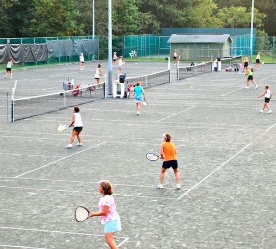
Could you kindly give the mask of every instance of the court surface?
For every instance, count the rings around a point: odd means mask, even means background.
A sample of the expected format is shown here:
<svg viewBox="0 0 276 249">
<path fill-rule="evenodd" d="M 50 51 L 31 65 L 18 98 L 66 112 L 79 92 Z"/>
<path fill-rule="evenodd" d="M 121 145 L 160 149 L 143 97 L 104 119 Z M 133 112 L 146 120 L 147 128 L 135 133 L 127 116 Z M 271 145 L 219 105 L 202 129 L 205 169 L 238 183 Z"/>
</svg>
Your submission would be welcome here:
<svg viewBox="0 0 276 249">
<path fill-rule="evenodd" d="M 246 76 L 232 72 L 213 72 L 177 82 L 175 78 L 175 68 L 173 64 L 172 83 L 145 90 L 149 106 L 142 107 L 141 116 L 137 116 L 133 96 L 129 99 L 108 99 L 80 106 L 84 126 L 82 147 L 65 148 L 69 141 L 70 129 L 60 134 L 56 130 L 58 123 L 70 123 L 72 108 L 12 123 L 7 122 L 6 112 L 7 104 L 6 94 L 13 85 L 15 79 L 28 83 L 31 88 L 36 89 L 60 87 L 62 81 L 73 77 L 77 80 L 92 80 L 97 63 L 90 63 L 84 71 L 79 71 L 77 64 L 15 71 L 13 80 L 4 80 L 3 73 L 0 80 L 1 114 L 0 118 L 1 124 L 0 203 L 0 248 L 57 249 L 75 249 L 86 248 L 97 249 L 108 248 L 104 240 L 103 228 L 98 217 L 78 224 L 74 219 L 74 210 L 80 204 L 96 211 L 100 196 L 97 190 L 97 182 L 102 179 L 109 179 L 114 185 L 114 196 L 122 222 L 122 231 L 116 234 L 116 241 L 120 249 L 230 248 L 265 248 L 270 249 L 275 247 L 275 204 L 276 102 L 275 65 L 262 65 L 261 70 L 256 70 L 254 77 L 259 85 L 259 89 L 245 89 Z M 164 190 L 157 189 L 161 161 L 150 162 L 144 157 L 147 152 L 159 152 L 162 136 L 166 132 L 170 132 L 177 147 L 182 189 L 176 190 L 173 174 L 171 169 L 165 174 Z M 134 76 L 166 69 L 166 63 L 134 63 L 130 62 L 125 65 L 125 72 Z M 273 111 L 271 115 L 258 113 L 263 103 L 263 98 L 256 98 L 263 90 L 266 83 L 270 85 L 271 90 L 274 95 L 270 103 Z M 102 62 L 105 71 L 107 62 Z"/>
</svg>

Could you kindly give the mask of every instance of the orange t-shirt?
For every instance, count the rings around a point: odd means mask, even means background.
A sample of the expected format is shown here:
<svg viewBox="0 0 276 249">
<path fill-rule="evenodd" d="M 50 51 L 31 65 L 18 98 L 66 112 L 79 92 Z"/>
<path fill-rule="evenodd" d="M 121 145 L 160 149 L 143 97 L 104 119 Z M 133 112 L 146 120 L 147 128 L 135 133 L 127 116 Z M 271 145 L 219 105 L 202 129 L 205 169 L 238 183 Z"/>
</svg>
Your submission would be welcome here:
<svg viewBox="0 0 276 249">
<path fill-rule="evenodd" d="M 175 146 L 173 142 L 166 142 L 164 141 L 161 146 L 161 150 L 160 154 L 163 155 L 164 159 L 164 161 L 177 160 L 177 155 L 176 157 L 177 152 Z"/>
</svg>

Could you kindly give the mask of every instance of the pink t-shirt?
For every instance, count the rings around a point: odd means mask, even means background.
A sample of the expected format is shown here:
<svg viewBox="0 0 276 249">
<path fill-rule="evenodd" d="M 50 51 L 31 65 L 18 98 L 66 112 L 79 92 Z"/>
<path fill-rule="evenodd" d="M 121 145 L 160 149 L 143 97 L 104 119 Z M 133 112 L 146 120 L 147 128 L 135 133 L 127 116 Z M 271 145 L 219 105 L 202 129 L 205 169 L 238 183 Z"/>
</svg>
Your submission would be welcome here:
<svg viewBox="0 0 276 249">
<path fill-rule="evenodd" d="M 101 216 L 101 223 L 104 224 L 109 221 L 112 220 L 118 220 L 120 219 L 118 214 L 116 210 L 116 205 L 114 199 L 112 195 L 106 195 L 102 197 L 101 197 L 99 201 L 98 206 L 99 210 L 103 210 L 104 205 L 109 207 L 109 210 L 107 216 Z"/>
</svg>

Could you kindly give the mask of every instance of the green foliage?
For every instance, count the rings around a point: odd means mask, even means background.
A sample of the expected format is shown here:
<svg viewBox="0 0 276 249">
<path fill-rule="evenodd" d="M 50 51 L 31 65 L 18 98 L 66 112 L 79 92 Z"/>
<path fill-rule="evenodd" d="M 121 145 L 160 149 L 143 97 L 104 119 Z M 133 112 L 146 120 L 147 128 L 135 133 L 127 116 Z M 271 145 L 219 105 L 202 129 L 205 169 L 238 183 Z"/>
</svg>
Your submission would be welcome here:
<svg viewBox="0 0 276 249">
<path fill-rule="evenodd" d="M 228 8 L 223 8 L 219 10 L 217 15 L 220 21 L 223 22 L 223 27 L 228 28 L 246 28 L 250 27 L 251 23 L 251 9 L 247 9 L 244 7 L 234 7 L 232 6 Z M 263 20 L 265 17 L 265 15 L 259 12 L 258 9 L 254 8 L 254 27 L 261 29 L 263 25 Z"/>
<path fill-rule="evenodd" d="M 217 5 L 212 2 L 214 1 L 210 0 L 194 0 L 196 1 L 192 1 L 192 3 L 188 8 L 188 14 L 187 23 L 190 23 L 189 27 L 198 28 L 196 27 L 209 28 L 217 28 L 222 26 L 220 20 L 214 14 L 215 10 L 217 9 Z"/>
<path fill-rule="evenodd" d="M 182 28 L 212 28 L 221 27 L 250 28 L 251 1 L 231 0 L 124 0 L 112 0 L 113 30 L 113 35 L 132 35 L 144 33 L 159 34 L 161 28 L 165 27 Z M 92 0 L 0 0 L 0 37 L 7 37 L 58 36 L 92 35 Z M 261 1 L 255 1 L 254 25 L 258 30 L 263 30 L 270 35 L 276 35 L 275 23 L 276 21 L 276 0 L 263 0 Z M 94 0 L 95 6 L 95 34 L 98 36 L 106 36 L 108 33 L 108 0 Z"/>
<path fill-rule="evenodd" d="M 31 28 L 32 36 L 62 36 L 79 35 L 84 33 L 81 30 L 81 26 L 77 25 L 76 20 L 78 16 L 78 12 L 76 8 L 76 3 L 72 0 L 33 0 L 34 4 L 34 10 L 33 17 L 31 21 Z"/>
</svg>

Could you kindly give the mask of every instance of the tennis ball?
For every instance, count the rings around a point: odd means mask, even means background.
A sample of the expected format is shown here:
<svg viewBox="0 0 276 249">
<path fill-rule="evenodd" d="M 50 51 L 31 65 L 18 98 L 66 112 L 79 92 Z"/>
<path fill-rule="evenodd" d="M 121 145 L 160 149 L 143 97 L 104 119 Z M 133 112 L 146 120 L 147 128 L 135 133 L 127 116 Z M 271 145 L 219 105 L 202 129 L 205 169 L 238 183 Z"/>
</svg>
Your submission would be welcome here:
<svg viewBox="0 0 276 249">
<path fill-rule="evenodd" d="M 190 88 L 193 88 L 193 85 L 190 85 Z"/>
</svg>

